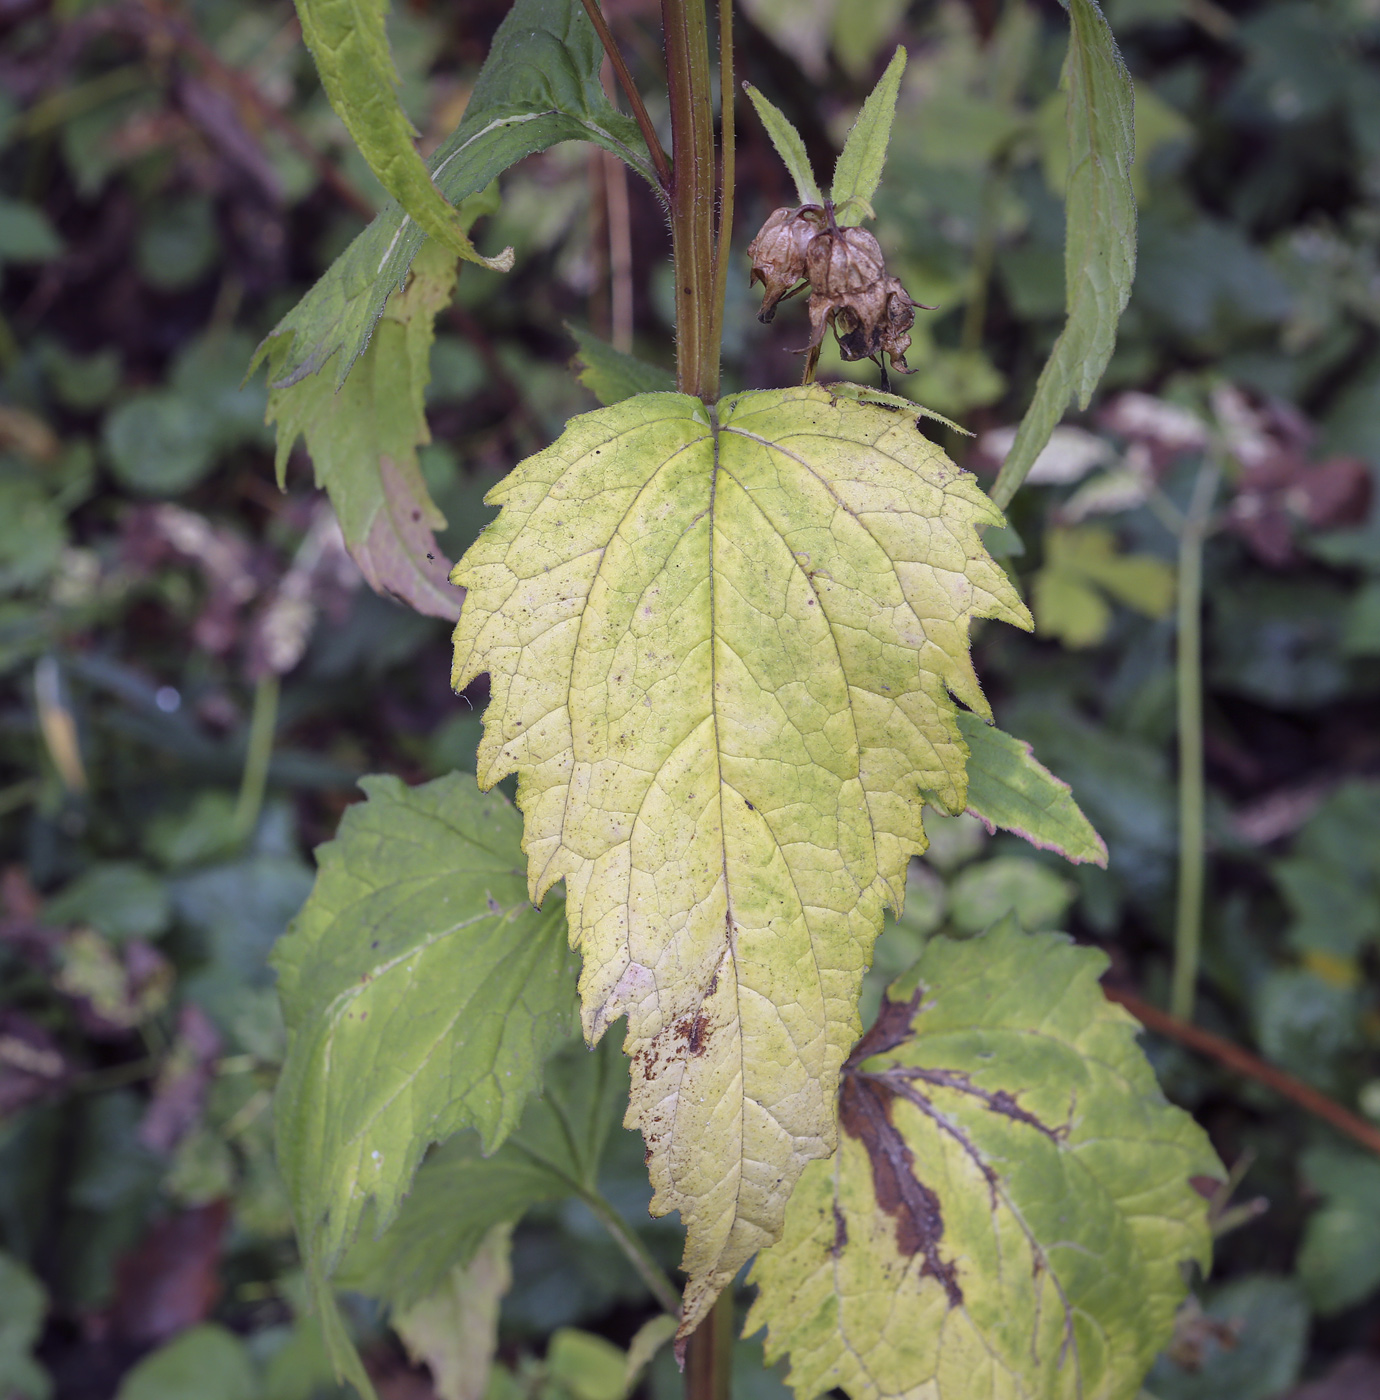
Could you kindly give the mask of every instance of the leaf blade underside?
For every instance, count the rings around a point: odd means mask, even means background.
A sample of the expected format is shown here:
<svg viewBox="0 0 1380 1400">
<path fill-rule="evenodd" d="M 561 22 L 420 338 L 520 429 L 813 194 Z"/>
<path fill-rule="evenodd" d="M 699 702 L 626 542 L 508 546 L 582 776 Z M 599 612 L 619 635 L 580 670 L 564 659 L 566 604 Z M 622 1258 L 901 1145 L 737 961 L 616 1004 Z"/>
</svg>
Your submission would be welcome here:
<svg viewBox="0 0 1380 1400">
<path fill-rule="evenodd" d="M 1210 1258 L 1207 1206 L 1189 1178 L 1225 1174 L 1205 1136 L 1188 1115 L 1166 1103 L 1136 1041 L 1134 1020 L 1104 998 L 1097 982 L 1107 959 L 1056 934 L 1026 935 L 1008 920 L 975 940 L 936 939 L 925 948 L 912 1001 L 886 1001 L 877 1024 L 849 1061 L 840 1102 L 844 1130 L 835 1160 L 810 1164 L 788 1207 L 785 1238 L 758 1258 L 751 1278 L 759 1290 L 746 1330 L 767 1326 L 767 1361 L 791 1353 L 790 1381 L 798 1400 L 841 1386 L 853 1400 L 1129 1400 L 1171 1329 L 1185 1286 L 1180 1261 Z"/>
<path fill-rule="evenodd" d="M 327 1281 L 370 1207 L 380 1230 L 392 1220 L 428 1145 L 474 1128 L 490 1152 L 509 1134 L 540 1081 L 543 1060 L 570 1023 L 574 974 L 559 903 L 541 913 L 530 907 L 521 868 L 518 815 L 499 794 L 480 795 L 468 774 L 454 774 L 412 790 L 390 776 L 362 780 L 368 800 L 347 810 L 336 838 L 318 851 L 319 873 L 314 892 L 273 954 L 290 1042 L 275 1109 L 279 1164 L 291 1198 L 301 1247 L 337 1363 L 359 1384 L 359 1367 L 331 1306 Z"/>
<path fill-rule="evenodd" d="M 999 518 L 974 484 L 903 417 L 811 387 L 731 396 L 712 409 L 685 395 L 648 394 L 572 420 L 558 443 L 522 464 L 487 498 L 504 508 L 452 575 L 471 590 L 456 633 L 455 686 L 487 670 L 492 694 L 477 762 L 485 785 L 517 769 L 532 898 L 565 878 L 572 944 L 584 954 L 581 988 L 585 1033 L 593 1040 L 624 1014 L 634 1079 L 628 1119 L 647 1139 L 657 1215 L 678 1208 L 687 1227 L 685 1336 L 743 1262 L 779 1232 L 785 1198 L 805 1162 L 833 1150 L 836 1075 L 857 1032 L 856 999 L 886 903 L 900 907 L 908 857 L 923 849 L 922 802 L 962 811 L 966 754 L 950 693 L 986 713 L 966 645 L 972 616 L 1030 623 L 1006 576 L 983 551 L 977 526 Z"/>
</svg>

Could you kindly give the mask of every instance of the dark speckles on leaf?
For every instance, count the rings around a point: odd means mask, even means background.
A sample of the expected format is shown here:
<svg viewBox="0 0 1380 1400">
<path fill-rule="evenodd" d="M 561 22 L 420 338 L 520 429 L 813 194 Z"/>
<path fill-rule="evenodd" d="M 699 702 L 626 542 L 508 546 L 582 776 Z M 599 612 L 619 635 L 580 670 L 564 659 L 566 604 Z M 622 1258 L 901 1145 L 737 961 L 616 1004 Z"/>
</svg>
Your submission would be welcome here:
<svg viewBox="0 0 1380 1400">
<path fill-rule="evenodd" d="M 745 803 L 749 811 L 755 811 L 756 809 L 754 805 L 751 801 L 745 799 Z"/>
<path fill-rule="evenodd" d="M 832 1248 L 832 1253 L 836 1258 L 848 1244 L 848 1233 L 846 1220 L 837 1203 L 833 1202 L 833 1214 L 835 1227 L 834 1240 Z"/>
<path fill-rule="evenodd" d="M 501 907 L 495 898 L 490 894 L 487 898 L 487 904 L 491 913 L 498 915 L 501 911 Z"/>
</svg>

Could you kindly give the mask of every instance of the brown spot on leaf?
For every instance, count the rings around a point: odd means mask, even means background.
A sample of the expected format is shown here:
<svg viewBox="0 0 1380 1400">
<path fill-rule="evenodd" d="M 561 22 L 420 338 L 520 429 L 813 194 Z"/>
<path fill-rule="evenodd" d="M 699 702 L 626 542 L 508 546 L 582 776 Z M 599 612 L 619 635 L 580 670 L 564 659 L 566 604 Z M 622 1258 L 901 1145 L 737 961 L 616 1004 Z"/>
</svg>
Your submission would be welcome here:
<svg viewBox="0 0 1380 1400">
<path fill-rule="evenodd" d="M 835 1230 L 834 1242 L 831 1251 L 834 1257 L 838 1256 L 846 1246 L 848 1242 L 848 1233 L 846 1220 L 837 1203 L 833 1202 L 833 1211 Z"/>
</svg>

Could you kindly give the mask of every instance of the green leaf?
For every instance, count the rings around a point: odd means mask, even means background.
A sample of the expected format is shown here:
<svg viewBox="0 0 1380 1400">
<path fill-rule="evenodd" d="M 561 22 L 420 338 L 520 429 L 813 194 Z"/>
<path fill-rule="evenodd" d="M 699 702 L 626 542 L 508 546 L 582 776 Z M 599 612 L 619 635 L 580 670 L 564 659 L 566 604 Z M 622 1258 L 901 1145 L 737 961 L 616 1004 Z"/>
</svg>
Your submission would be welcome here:
<svg viewBox="0 0 1380 1400">
<path fill-rule="evenodd" d="M 604 1338 L 578 1329 L 567 1327 L 559 1329 L 552 1335 L 547 1355 L 547 1374 L 574 1400 L 622 1400 L 625 1393 L 626 1356 L 622 1351 Z"/>
<path fill-rule="evenodd" d="M 32 263 L 49 261 L 63 251 L 63 241 L 44 212 L 40 208 L 26 202 L 0 197 L 0 266 L 7 262 Z"/>
<path fill-rule="evenodd" d="M 1136 261 L 1136 209 L 1130 169 L 1135 154 L 1132 83 L 1108 25 L 1095 0 L 1067 0 L 1071 23 L 1070 43 L 1064 73 L 1067 102 L 1069 165 L 1066 200 L 1065 273 L 1067 320 L 1036 385 L 1036 390 L 992 491 L 993 500 L 1007 506 L 1033 465 L 1072 399 L 1085 409 L 1114 349 L 1118 321 L 1129 297 Z"/>
<path fill-rule="evenodd" d="M 414 1364 L 425 1363 L 430 1371 L 438 1400 L 484 1400 L 496 1347 L 499 1305 L 511 1282 L 510 1252 L 511 1224 L 492 1225 L 470 1262 L 452 1267 L 443 1286 L 393 1317 L 392 1322 Z"/>
<path fill-rule="evenodd" d="M 299 435 L 305 437 L 318 485 L 327 490 L 353 558 L 374 590 L 393 595 L 422 613 L 455 620 L 462 597 L 446 582 L 449 566 L 432 533 L 447 523 L 429 493 L 417 459 L 417 447 L 430 441 L 424 402 L 436 313 L 452 298 L 456 272 L 454 257 L 438 243 L 425 245 L 413 263 L 405 291 L 393 293 L 368 348 L 342 388 L 325 372 L 271 387 L 266 416 L 278 424 L 277 471 L 282 486 L 290 453 Z"/>
<path fill-rule="evenodd" d="M 212 423 L 194 403 L 168 390 L 159 390 L 132 397 L 107 417 L 103 431 L 105 448 L 117 480 L 131 491 L 150 496 L 176 496 L 204 481 L 215 463 L 215 437 Z"/>
<path fill-rule="evenodd" d="M 1206 1265 L 1211 1248 L 1206 1205 L 1189 1178 L 1222 1173 L 1206 1137 L 1187 1115 L 1167 1104 L 1136 1041 L 1137 1023 L 1103 998 L 1098 979 L 1108 960 L 1055 934 L 1024 935 L 1010 921 L 971 941 L 931 940 L 908 982 L 910 1001 L 890 1001 L 847 1063 L 840 1097 L 841 1141 L 833 1161 L 811 1163 L 790 1200 L 783 1241 L 758 1257 L 751 1279 L 760 1289 L 747 1328 L 768 1327 L 767 1361 L 789 1352 L 796 1400 L 841 1386 L 853 1400 L 924 1394 L 938 1400 L 968 1400 L 971 1396 L 1130 1397 L 1172 1328 L 1187 1259 Z"/>
<path fill-rule="evenodd" d="M 952 697 L 987 715 L 966 644 L 971 618 L 990 615 L 1024 626 L 1029 619 L 1004 572 L 983 551 L 977 527 L 1000 520 L 974 483 L 916 430 L 914 418 L 811 387 L 731 395 L 712 408 L 687 395 L 649 394 L 573 419 L 555 445 L 519 466 L 487 498 L 504 509 L 458 564 L 453 578 L 470 589 L 456 634 L 455 687 L 486 671 L 492 688 L 477 768 L 485 786 L 517 769 L 532 898 L 566 878 L 572 943 L 581 949 L 584 1029 L 592 1042 L 624 1014 L 634 1081 L 628 1119 L 646 1138 L 657 1215 L 677 1208 L 687 1228 L 685 1334 L 749 1256 L 779 1233 L 785 1201 L 804 1163 L 833 1150 L 836 1075 L 857 1033 L 858 990 L 887 903 L 900 909 L 909 857 L 923 848 L 922 802 L 959 812 L 966 806 L 965 751 Z"/>
<path fill-rule="evenodd" d="M 0 1393 L 15 1400 L 47 1400 L 52 1392 L 52 1382 L 45 1370 L 32 1357 L 32 1349 L 42 1330 L 48 1302 L 45 1290 L 29 1270 L 8 1254 L 0 1250 Z"/>
<path fill-rule="evenodd" d="M 456 206 L 485 190 L 502 171 L 524 157 L 565 140 L 588 140 L 618 155 L 659 190 L 636 123 L 618 113 L 604 94 L 599 75 L 604 52 L 579 0 L 516 0 L 497 32 L 457 131 L 436 150 L 428 165 L 439 194 Z M 428 236 L 397 202 L 390 202 L 293 310 L 281 320 L 258 350 L 256 363 L 272 350 L 271 378 L 284 384 L 320 370 L 339 351 L 333 374 L 342 384 L 363 349 L 391 291 L 402 288 L 409 267 Z"/>
<path fill-rule="evenodd" d="M 949 892 L 951 921 L 958 931 L 973 933 L 988 929 L 1010 913 L 1022 928 L 1035 931 L 1057 928 L 1077 893 L 1076 886 L 1042 863 L 1025 856 L 1005 855 L 968 866 L 958 874 Z"/>
<path fill-rule="evenodd" d="M 900 83 L 907 63 L 906 49 L 898 45 L 893 58 L 864 104 L 837 161 L 830 197 L 835 207 L 837 222 L 842 225 L 855 225 L 875 215 L 870 201 L 879 184 L 886 157 Z"/>
<path fill-rule="evenodd" d="M 44 920 L 53 924 L 87 923 L 114 941 L 157 938 L 167 931 L 172 917 L 171 899 L 166 882 L 133 862 L 108 861 L 97 863 L 46 902 L 43 909 Z"/>
<path fill-rule="evenodd" d="M 669 371 L 646 363 L 627 353 L 617 350 L 588 331 L 566 323 L 566 329 L 575 339 L 579 348 L 573 365 L 578 366 L 578 379 L 603 405 L 608 406 L 639 394 L 674 390 L 674 375 Z"/>
<path fill-rule="evenodd" d="M 790 120 L 753 85 L 745 82 L 744 87 L 766 131 L 792 178 L 801 204 L 823 205 L 823 196 L 810 165 L 803 140 Z"/>
<path fill-rule="evenodd" d="M 391 1222 L 427 1145 L 472 1127 L 490 1151 L 510 1132 L 539 1081 L 542 1059 L 569 1025 L 572 971 L 560 904 L 536 912 L 525 899 L 517 815 L 499 795 L 481 796 L 468 775 L 452 775 L 411 790 L 390 776 L 362 780 L 368 801 L 347 810 L 336 839 L 318 850 L 319 874 L 311 896 L 274 954 L 290 1043 L 277 1094 L 278 1155 L 315 1294 L 329 1314 L 325 1283 L 371 1202 L 379 1229 Z M 338 1364 L 351 1359 L 337 1320 L 327 1329 Z M 357 1361 L 348 1374 L 360 1386 Z"/>
<path fill-rule="evenodd" d="M 1107 867 L 1107 846 L 1075 802 L 1069 786 L 1036 760 L 1031 746 L 965 712 L 959 712 L 959 725 L 969 749 L 967 810 L 982 820 L 990 832 L 997 828 L 1011 831 L 1040 849 L 1056 851 L 1073 863 L 1090 863 Z"/>
<path fill-rule="evenodd" d="M 1366 1299 L 1380 1287 L 1380 1162 L 1355 1152 L 1329 1148 L 1315 1148 L 1303 1155 L 1303 1174 L 1324 1199 L 1323 1207 L 1309 1216 L 1297 1262 L 1298 1275 L 1314 1307 L 1324 1316 L 1335 1314 Z"/>
<path fill-rule="evenodd" d="M 180 1333 L 176 1338 L 140 1361 L 123 1379 L 115 1400 L 186 1400 L 190 1395 L 202 1400 L 257 1400 L 258 1386 L 251 1360 L 242 1340 L 219 1324 L 200 1324 Z"/>
<path fill-rule="evenodd" d="M 469 225 L 459 210 L 435 187 L 431 172 L 414 146 L 415 131 L 396 93 L 398 78 L 386 35 L 387 0 L 295 0 L 304 40 L 310 50 L 331 103 L 379 181 L 424 232 L 441 243 L 454 256 L 505 272 L 512 268 L 514 257 L 511 247 L 493 259 L 478 254 L 468 236 Z"/>
</svg>

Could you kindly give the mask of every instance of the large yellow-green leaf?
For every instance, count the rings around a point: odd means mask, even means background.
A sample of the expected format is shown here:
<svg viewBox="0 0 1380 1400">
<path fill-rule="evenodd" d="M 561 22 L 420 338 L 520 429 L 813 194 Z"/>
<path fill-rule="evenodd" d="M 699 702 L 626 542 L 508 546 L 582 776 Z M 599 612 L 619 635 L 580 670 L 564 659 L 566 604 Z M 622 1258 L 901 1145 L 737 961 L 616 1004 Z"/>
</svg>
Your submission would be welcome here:
<svg viewBox="0 0 1380 1400">
<path fill-rule="evenodd" d="M 1085 409 L 1114 349 L 1119 318 L 1126 305 L 1135 273 L 1137 213 L 1130 172 L 1135 153 L 1134 88 L 1108 24 L 1095 0 L 1062 0 L 1069 12 L 1071 29 L 1064 78 L 1067 100 L 1068 173 L 1066 191 L 1065 269 L 1067 321 L 1040 375 L 1034 394 L 992 492 L 996 501 L 1008 505 L 1073 398 Z"/>
<path fill-rule="evenodd" d="M 1136 1022 L 1104 998 L 1097 981 L 1108 960 L 1055 934 L 1025 935 L 1011 920 L 970 941 L 935 938 L 847 1063 L 840 1095 L 841 1143 L 833 1161 L 810 1164 L 790 1201 L 783 1240 L 760 1257 L 751 1276 L 760 1289 L 747 1328 L 768 1327 L 767 1359 L 790 1353 L 790 1382 L 800 1400 L 840 1387 L 854 1400 L 1129 1400 L 1159 1349 L 1168 1340 L 1184 1289 L 1183 1261 L 1206 1265 L 1211 1251 L 1206 1202 L 1192 1179 L 1224 1174 L 1205 1136 L 1188 1115 L 1167 1104 L 1136 1041 Z"/>
<path fill-rule="evenodd" d="M 917 431 L 914 418 L 812 387 L 731 395 L 713 408 L 681 394 L 646 394 L 574 419 L 554 446 L 522 464 L 487 498 L 504 509 L 458 564 L 453 578 L 470 589 L 456 634 L 455 685 L 488 671 L 492 696 L 477 760 L 484 785 L 517 769 L 532 898 L 565 878 L 572 944 L 582 952 L 583 1023 L 591 1040 L 625 1014 L 634 1081 L 628 1119 L 646 1138 L 657 1213 L 679 1210 L 687 1228 L 685 1332 L 749 1256 L 778 1236 L 786 1198 L 805 1163 L 832 1151 L 837 1072 L 857 1034 L 857 997 L 886 902 L 900 908 L 908 858 L 923 848 L 922 803 L 963 810 L 966 754 L 951 695 L 987 715 L 968 652 L 968 622 L 980 615 L 1029 622 L 1004 572 L 984 553 L 977 527 L 1001 518 L 973 482 Z"/>
</svg>

